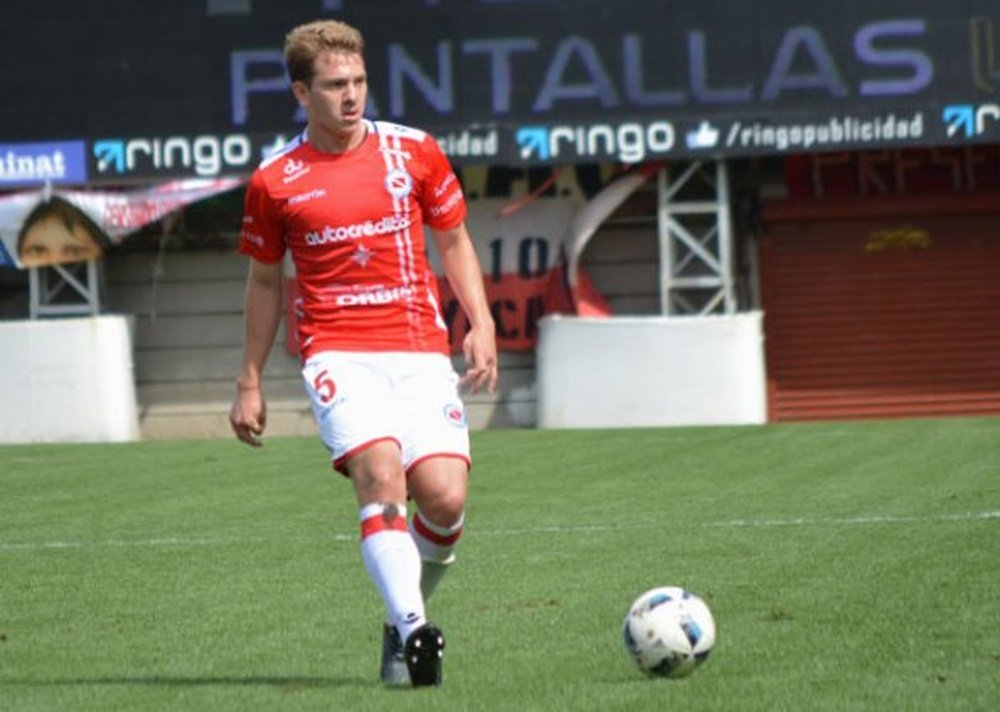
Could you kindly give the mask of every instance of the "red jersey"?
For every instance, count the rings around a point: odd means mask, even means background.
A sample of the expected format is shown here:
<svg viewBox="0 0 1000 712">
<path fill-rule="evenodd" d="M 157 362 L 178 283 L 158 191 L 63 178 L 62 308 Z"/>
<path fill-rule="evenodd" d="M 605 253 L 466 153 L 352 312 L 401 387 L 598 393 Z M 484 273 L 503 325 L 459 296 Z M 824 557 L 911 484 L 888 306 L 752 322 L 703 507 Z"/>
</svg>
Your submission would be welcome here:
<svg viewBox="0 0 1000 712">
<path fill-rule="evenodd" d="M 424 224 L 441 230 L 456 227 L 466 218 L 466 205 L 459 182 L 435 140 L 423 131 L 386 122 L 366 121 L 367 135 L 360 146 L 342 154 L 319 152 L 301 135 L 257 167 L 247 188 L 240 251 L 264 263 L 276 263 L 289 251 L 296 269 L 298 342 L 303 359 L 322 350 L 449 352 L 447 329 L 440 310 L 436 279 L 427 263 Z"/>
</svg>

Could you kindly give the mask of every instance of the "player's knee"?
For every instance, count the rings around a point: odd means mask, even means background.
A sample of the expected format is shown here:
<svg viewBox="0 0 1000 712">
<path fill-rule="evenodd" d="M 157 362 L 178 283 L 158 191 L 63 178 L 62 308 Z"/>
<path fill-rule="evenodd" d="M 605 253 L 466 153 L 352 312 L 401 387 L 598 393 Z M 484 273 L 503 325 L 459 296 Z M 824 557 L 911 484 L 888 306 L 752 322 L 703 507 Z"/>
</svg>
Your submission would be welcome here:
<svg viewBox="0 0 1000 712">
<path fill-rule="evenodd" d="M 465 505 L 465 489 L 456 487 L 445 490 L 438 491 L 421 499 L 418 503 L 420 511 L 429 523 L 442 527 L 451 527 L 460 522 L 463 516 Z"/>
<path fill-rule="evenodd" d="M 364 501 L 400 502 L 405 500 L 405 479 L 401 468 L 390 463 L 367 463 L 362 466 L 349 468 L 350 476 L 360 497 Z"/>
</svg>

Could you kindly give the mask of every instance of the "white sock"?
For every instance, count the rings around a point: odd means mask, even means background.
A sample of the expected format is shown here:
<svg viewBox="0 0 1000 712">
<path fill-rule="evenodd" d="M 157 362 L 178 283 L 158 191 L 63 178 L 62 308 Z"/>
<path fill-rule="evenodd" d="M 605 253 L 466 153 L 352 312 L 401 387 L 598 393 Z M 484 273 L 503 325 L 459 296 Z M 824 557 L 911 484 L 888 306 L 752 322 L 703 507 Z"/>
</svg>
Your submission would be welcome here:
<svg viewBox="0 0 1000 712">
<path fill-rule="evenodd" d="M 361 546 L 364 563 L 384 602 L 390 619 L 404 642 L 413 630 L 426 622 L 424 603 L 420 588 L 421 570 L 420 555 L 412 537 L 407 529 L 405 504 L 399 505 L 375 503 L 362 507 L 360 511 L 362 538 Z"/>
<path fill-rule="evenodd" d="M 425 601 L 430 598 L 440 581 L 456 558 L 455 551 L 463 531 L 464 514 L 451 527 L 443 527 L 430 521 L 418 510 L 414 515 L 409 526 L 410 533 L 417 546 L 423 564 L 421 582 L 421 590 Z"/>
</svg>

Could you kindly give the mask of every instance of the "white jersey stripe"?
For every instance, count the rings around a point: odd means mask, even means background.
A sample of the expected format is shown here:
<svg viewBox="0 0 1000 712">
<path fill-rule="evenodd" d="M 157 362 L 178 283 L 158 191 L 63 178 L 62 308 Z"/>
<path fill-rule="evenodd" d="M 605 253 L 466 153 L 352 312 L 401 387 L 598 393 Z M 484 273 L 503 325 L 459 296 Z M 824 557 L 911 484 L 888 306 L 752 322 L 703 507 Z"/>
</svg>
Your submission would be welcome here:
<svg viewBox="0 0 1000 712">
<path fill-rule="evenodd" d="M 379 146 L 386 169 L 386 178 L 396 167 L 395 163 L 397 151 L 399 146 L 397 138 L 395 145 L 389 145 L 390 137 L 388 132 L 382 131 L 378 132 Z M 409 272 L 406 267 L 406 254 L 402 236 L 398 231 L 395 236 L 396 249 L 401 283 L 405 286 L 410 284 Z M 392 203 L 394 213 L 398 214 L 405 211 L 406 200 L 392 193 Z"/>
<path fill-rule="evenodd" d="M 408 249 L 408 245 L 412 242 L 412 236 L 408 227 L 396 232 L 395 239 L 401 284 L 406 288 L 416 282 L 411 264 L 413 256 L 412 249 Z M 384 131 L 379 133 L 380 145 L 386 167 L 386 178 L 395 170 L 405 170 L 405 165 L 400 138 L 397 132 Z M 409 213 L 409 195 L 403 195 L 390 191 L 392 198 L 393 209 L 396 214 Z M 407 313 L 407 320 L 410 326 L 410 338 L 414 340 L 417 318 L 413 310 L 409 309 Z M 406 302 L 412 302 L 414 298 L 412 290 L 407 290 Z"/>
<path fill-rule="evenodd" d="M 404 236 L 404 243 L 406 251 L 408 273 L 411 282 L 416 282 L 418 278 L 415 271 L 415 260 L 413 250 L 413 239 L 411 228 L 407 227 Z M 402 170 L 406 171 L 406 157 L 402 150 L 402 145 L 401 136 L 397 133 L 394 137 L 395 147 L 399 151 L 395 154 L 398 163 L 397 167 Z M 409 208 L 410 204 L 408 199 L 404 199 L 405 211 L 409 213 Z"/>
</svg>

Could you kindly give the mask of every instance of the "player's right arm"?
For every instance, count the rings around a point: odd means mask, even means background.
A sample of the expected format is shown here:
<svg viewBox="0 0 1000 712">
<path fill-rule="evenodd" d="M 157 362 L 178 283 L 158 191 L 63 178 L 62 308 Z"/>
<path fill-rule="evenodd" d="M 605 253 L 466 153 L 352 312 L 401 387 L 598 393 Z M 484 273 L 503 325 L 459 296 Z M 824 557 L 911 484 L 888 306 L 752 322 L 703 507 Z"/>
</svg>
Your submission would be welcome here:
<svg viewBox="0 0 1000 712">
<path fill-rule="evenodd" d="M 266 425 L 266 403 L 262 391 L 263 370 L 274 341 L 282 313 L 282 265 L 281 261 L 271 264 L 251 259 L 244 300 L 245 314 L 243 360 L 236 382 L 236 392 L 230 413 L 230 423 L 237 438 L 253 446 L 259 446 L 261 436 Z"/>
<path fill-rule="evenodd" d="M 266 425 L 266 403 L 262 391 L 263 370 L 274 341 L 282 314 L 283 302 L 282 260 L 285 249 L 282 217 L 274 202 L 270 197 L 266 178 L 262 170 L 257 170 L 251 177 L 245 196 L 245 207 L 239 251 L 251 257 L 244 298 L 244 332 L 243 359 L 236 381 L 236 391 L 229 416 L 232 429 L 239 440 L 255 447 L 261 445 L 260 438 Z"/>
</svg>

